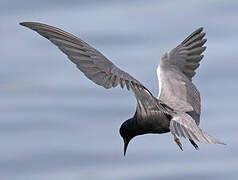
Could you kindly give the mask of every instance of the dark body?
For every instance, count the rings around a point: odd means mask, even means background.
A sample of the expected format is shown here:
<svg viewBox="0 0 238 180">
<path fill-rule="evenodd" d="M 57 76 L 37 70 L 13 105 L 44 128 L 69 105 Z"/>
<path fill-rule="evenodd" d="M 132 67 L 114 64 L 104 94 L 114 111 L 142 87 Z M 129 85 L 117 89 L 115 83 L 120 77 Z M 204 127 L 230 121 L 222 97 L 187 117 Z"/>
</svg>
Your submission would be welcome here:
<svg viewBox="0 0 238 180">
<path fill-rule="evenodd" d="M 160 134 L 170 132 L 170 122 L 172 118 L 171 114 L 175 113 L 174 112 L 173 110 L 159 100 L 155 98 L 153 99 L 160 105 L 160 109 L 153 108 L 153 109 L 142 111 L 143 107 L 137 106 L 137 110 L 133 117 L 127 120 L 121 125 L 120 130 L 120 134 L 123 138 L 125 143 L 124 155 L 126 151 L 127 146 L 132 138 L 138 135 L 148 134 L 149 133 L 156 134 Z"/>
</svg>

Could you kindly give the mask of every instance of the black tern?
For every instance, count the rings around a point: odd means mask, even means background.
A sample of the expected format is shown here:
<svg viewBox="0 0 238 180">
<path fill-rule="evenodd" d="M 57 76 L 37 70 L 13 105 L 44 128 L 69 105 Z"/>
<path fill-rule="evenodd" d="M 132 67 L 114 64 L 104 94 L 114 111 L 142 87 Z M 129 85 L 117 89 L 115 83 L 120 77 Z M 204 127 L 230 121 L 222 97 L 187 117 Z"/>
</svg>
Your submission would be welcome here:
<svg viewBox="0 0 238 180">
<path fill-rule="evenodd" d="M 127 147 L 131 139 L 136 136 L 151 133 L 159 134 L 164 133 L 171 132 L 175 141 L 181 150 L 183 150 L 182 145 L 178 137 L 182 137 L 187 138 L 194 147 L 198 150 L 198 146 L 195 141 L 203 143 L 224 144 L 206 133 L 198 127 L 200 123 L 200 115 L 201 111 L 200 94 L 196 87 L 192 82 L 196 69 L 198 68 L 203 57 L 202 53 L 205 51 L 206 47 L 202 45 L 206 44 L 205 34 L 202 27 L 198 29 L 188 36 L 185 40 L 172 50 L 164 54 L 157 69 L 157 74 L 159 82 L 159 91 L 158 98 L 154 97 L 148 89 L 141 83 L 126 72 L 117 67 L 102 54 L 91 46 L 77 37 L 58 28 L 44 24 L 35 22 L 23 22 L 19 24 L 30 28 L 49 40 L 59 48 L 85 75 L 88 78 L 95 83 L 107 89 L 120 85 L 123 89 L 126 86 L 128 90 L 132 90 L 135 95 L 137 102 L 136 112 L 133 117 L 125 121 L 120 128 L 120 134 L 124 141 L 124 156 L 126 153 Z"/>
</svg>

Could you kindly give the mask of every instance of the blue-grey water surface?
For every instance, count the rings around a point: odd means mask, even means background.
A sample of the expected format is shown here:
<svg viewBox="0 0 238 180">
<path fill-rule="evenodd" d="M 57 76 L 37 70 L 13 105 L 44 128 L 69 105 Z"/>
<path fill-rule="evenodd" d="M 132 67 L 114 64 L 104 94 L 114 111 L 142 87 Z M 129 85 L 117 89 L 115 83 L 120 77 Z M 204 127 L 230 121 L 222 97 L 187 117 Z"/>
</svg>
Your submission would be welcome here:
<svg viewBox="0 0 238 180">
<path fill-rule="evenodd" d="M 0 68 L 0 180 L 7 180 L 110 180 L 150 180 L 159 179 L 168 180 L 172 179 L 181 180 L 205 180 L 209 179 L 224 180 L 238 180 L 238 121 L 237 117 L 238 67 L 238 10 L 238 1 L 224 0 L 191 1 L 187 0 L 173 1 L 123 1 L 94 0 L 90 1 L 55 1 L 16 1 L 0 0 L 1 63 Z M 200 150 L 196 151 L 187 140 L 181 138 L 184 148 L 182 153 L 174 142 L 171 134 L 138 136 L 130 143 L 126 157 L 123 156 L 123 142 L 118 131 L 122 122 L 132 116 L 135 111 L 136 102 L 132 93 L 118 88 L 107 90 L 92 83 L 51 43 L 34 32 L 19 25 L 23 21 L 34 21 L 46 23 L 59 27 L 74 34 L 95 47 L 122 69 L 128 72 L 143 83 L 156 97 L 158 89 L 156 69 L 162 55 L 177 45 L 190 33 L 202 25 L 205 29 L 208 40 L 205 55 L 194 81 L 201 93 L 202 101 L 202 108 L 201 127 L 210 134 L 226 143 L 226 146 L 199 144 Z"/>
</svg>

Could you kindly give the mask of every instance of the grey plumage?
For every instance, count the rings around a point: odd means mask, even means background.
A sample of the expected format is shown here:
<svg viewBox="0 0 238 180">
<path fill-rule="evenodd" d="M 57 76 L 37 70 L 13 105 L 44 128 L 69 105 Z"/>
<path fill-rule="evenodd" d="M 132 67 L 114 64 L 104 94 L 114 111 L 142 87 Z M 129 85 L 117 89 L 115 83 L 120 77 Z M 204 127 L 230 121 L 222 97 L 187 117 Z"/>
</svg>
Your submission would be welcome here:
<svg viewBox="0 0 238 180">
<path fill-rule="evenodd" d="M 200 54 L 207 48 L 203 46 L 207 40 L 202 38 L 206 35 L 202 32 L 203 28 L 200 28 L 195 31 L 189 36 L 179 45 L 170 52 L 165 54 L 162 59 L 157 71 L 159 79 L 160 86 L 159 99 L 164 102 L 173 109 L 177 113 L 173 117 L 170 122 L 170 129 L 171 133 L 183 137 L 197 141 L 205 143 L 215 143 L 222 144 L 221 142 L 203 132 L 198 126 L 200 122 L 201 104 L 200 94 L 196 87 L 192 82 L 192 79 L 195 74 L 195 70 L 199 67 L 199 63 L 204 56 Z"/>
<path fill-rule="evenodd" d="M 62 52 L 66 54 L 71 61 L 76 64 L 77 68 L 83 72 L 86 76 L 95 83 L 107 89 L 120 85 L 123 89 L 126 86 L 128 90 L 132 90 L 135 95 L 137 102 L 136 112 L 134 117 L 124 122 L 119 130 L 125 142 L 124 154 L 130 140 L 137 135 L 149 133 L 165 133 L 171 131 L 172 134 L 187 138 L 193 141 L 197 141 L 205 143 L 221 143 L 221 142 L 204 133 L 199 127 L 201 109 L 199 92 L 191 80 L 195 74 L 195 70 L 199 67 L 199 63 L 204 56 L 200 54 L 207 48 L 203 46 L 207 40 L 202 38 L 206 35 L 202 31 L 202 27 L 195 31 L 189 36 L 179 45 L 171 51 L 164 55 L 157 70 L 160 85 L 159 88 L 159 97 L 156 99 L 144 85 L 127 73 L 116 66 L 98 51 L 80 39 L 66 32 L 54 27 L 44 24 L 32 22 L 19 23 L 37 32 L 41 35 L 48 39 L 59 48 Z"/>
</svg>

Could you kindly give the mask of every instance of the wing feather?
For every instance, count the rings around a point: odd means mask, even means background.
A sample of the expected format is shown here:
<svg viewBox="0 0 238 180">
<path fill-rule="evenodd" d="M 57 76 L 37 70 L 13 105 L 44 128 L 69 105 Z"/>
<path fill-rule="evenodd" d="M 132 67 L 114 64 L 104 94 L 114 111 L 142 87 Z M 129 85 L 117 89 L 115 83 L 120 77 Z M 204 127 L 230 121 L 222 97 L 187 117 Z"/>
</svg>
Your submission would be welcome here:
<svg viewBox="0 0 238 180">
<path fill-rule="evenodd" d="M 130 86 L 129 83 L 133 82 L 139 85 L 143 85 L 139 81 L 134 78 L 127 73 L 121 70 L 117 67 L 103 55 L 95 49 L 80 39 L 75 36 L 57 28 L 44 24 L 32 22 L 25 22 L 20 24 L 29 28 L 37 32 L 41 35 L 50 40 L 54 44 L 63 52 L 67 55 L 70 60 L 77 65 L 77 66 L 89 79 L 102 86 L 106 88 L 116 87 L 119 83 L 123 86 L 125 81 L 129 90 Z"/>
<path fill-rule="evenodd" d="M 126 72 L 123 71 L 116 66 L 110 61 L 102 54 L 98 51 L 80 39 L 73 35 L 62 30 L 45 24 L 33 22 L 24 22 L 20 24 L 29 28 L 35 31 L 41 35 L 49 40 L 59 48 L 62 52 L 66 54 L 71 61 L 76 64 L 77 68 L 83 72 L 87 78 L 91 80 L 95 83 L 108 89 L 109 88 L 115 87 L 120 84 L 121 88 L 127 87 L 128 90 L 132 89 L 134 93 L 137 100 L 137 106 L 138 114 L 142 114 L 142 116 L 148 116 L 147 112 L 152 109 L 160 110 L 161 109 L 165 110 L 159 102 L 141 83 Z M 143 109 L 143 111 L 140 110 Z"/>
<path fill-rule="evenodd" d="M 190 114 L 198 125 L 200 122 L 201 105 L 200 102 L 200 94 L 196 87 L 192 82 L 192 79 L 196 74 L 195 70 L 200 66 L 200 62 L 203 57 L 202 53 L 205 51 L 206 47 L 202 45 L 206 44 L 206 39 L 203 39 L 206 34 L 202 32 L 204 28 L 199 28 L 190 35 L 179 45 L 168 53 L 163 56 L 160 64 L 157 70 L 157 73 L 160 87 L 159 98 L 162 102 L 164 102 L 170 107 L 177 111 L 190 113 Z"/>
</svg>

